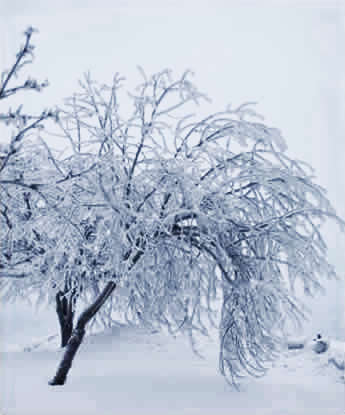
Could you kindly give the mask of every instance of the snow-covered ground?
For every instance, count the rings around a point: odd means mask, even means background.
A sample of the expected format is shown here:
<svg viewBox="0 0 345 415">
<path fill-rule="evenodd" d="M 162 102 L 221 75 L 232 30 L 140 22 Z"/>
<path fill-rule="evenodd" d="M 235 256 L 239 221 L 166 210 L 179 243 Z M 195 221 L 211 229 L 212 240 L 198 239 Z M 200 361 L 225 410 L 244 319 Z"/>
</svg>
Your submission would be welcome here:
<svg viewBox="0 0 345 415">
<path fill-rule="evenodd" d="M 341 372 L 307 347 L 301 351 L 286 351 L 262 379 L 244 379 L 240 392 L 229 388 L 217 370 L 218 342 L 210 340 L 203 341 L 201 351 L 206 358 L 200 359 L 191 350 L 185 338 L 174 339 L 158 333 L 150 334 L 140 329 L 119 327 L 110 331 L 87 337 L 76 358 L 66 385 L 51 387 L 47 383 L 54 373 L 61 355 L 57 347 L 57 337 L 28 352 L 9 350 L 0 354 L 0 412 L 5 415 L 54 414 L 141 415 L 227 414 L 244 415 L 339 415 L 345 413 L 344 386 Z"/>
</svg>

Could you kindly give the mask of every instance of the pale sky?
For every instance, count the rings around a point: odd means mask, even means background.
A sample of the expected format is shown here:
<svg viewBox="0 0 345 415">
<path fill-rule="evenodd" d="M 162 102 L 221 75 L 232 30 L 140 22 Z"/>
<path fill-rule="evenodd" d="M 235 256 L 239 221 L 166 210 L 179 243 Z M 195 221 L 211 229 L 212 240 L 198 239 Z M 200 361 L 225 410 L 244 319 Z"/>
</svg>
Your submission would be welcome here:
<svg viewBox="0 0 345 415">
<path fill-rule="evenodd" d="M 45 107 L 61 103 L 63 98 L 73 93 L 77 87 L 77 80 L 89 69 L 93 76 L 103 82 L 110 82 L 113 73 L 119 72 L 127 78 L 127 89 L 133 88 L 140 79 L 136 66 L 140 64 L 148 74 L 169 67 L 178 75 L 188 68 L 195 72 L 194 83 L 212 98 L 212 104 L 205 104 L 200 111 L 223 110 L 230 102 L 236 106 L 246 101 L 258 101 L 257 110 L 264 116 L 267 123 L 282 130 L 289 146 L 289 154 L 307 161 L 316 168 L 317 182 L 328 189 L 330 198 L 340 215 L 345 219 L 345 200 L 344 75 L 344 3 L 340 1 L 226 1 L 216 0 L 210 1 L 98 0 L 52 1 L 0 0 L 0 69 L 9 66 L 22 38 L 21 34 L 29 24 L 38 28 L 40 33 L 35 36 L 36 60 L 28 72 L 42 79 L 49 78 L 50 86 L 42 95 L 33 94 L 23 102 L 31 109 Z M 325 229 L 331 257 L 341 275 L 345 275 L 345 237 L 330 225 Z M 334 285 L 333 290 L 339 304 L 343 295 Z"/>
</svg>

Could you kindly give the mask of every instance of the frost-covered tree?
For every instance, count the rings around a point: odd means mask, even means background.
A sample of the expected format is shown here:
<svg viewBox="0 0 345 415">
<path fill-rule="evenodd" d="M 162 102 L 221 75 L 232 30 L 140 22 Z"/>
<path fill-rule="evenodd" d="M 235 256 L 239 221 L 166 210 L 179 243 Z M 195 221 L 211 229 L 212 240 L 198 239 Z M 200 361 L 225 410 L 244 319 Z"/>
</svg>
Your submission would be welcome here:
<svg viewBox="0 0 345 415">
<path fill-rule="evenodd" d="M 59 119 L 60 139 L 68 138 L 70 157 L 57 165 L 61 175 L 60 188 L 64 199 L 72 198 L 76 206 L 67 213 L 71 222 L 59 236 L 55 257 L 67 255 L 78 268 L 73 274 L 74 287 L 78 292 L 85 285 L 95 284 L 98 296 L 90 298 L 90 304 L 78 318 L 52 385 L 63 384 L 84 335 L 86 326 L 101 308 L 110 315 L 114 308 L 126 321 L 188 334 L 194 345 L 194 333 L 207 334 L 208 322 L 219 328 L 220 344 L 219 364 L 221 373 L 234 385 L 242 375 L 262 375 L 266 369 L 266 363 L 276 357 L 286 322 L 299 323 L 303 317 L 303 307 L 295 296 L 296 284 L 302 286 L 306 294 L 313 295 L 321 288 L 323 280 L 337 275 L 327 260 L 326 245 L 319 228 L 327 218 L 335 219 L 342 226 L 323 189 L 314 182 L 313 171 L 306 163 L 289 158 L 286 152 L 286 144 L 279 131 L 263 124 L 249 103 L 198 119 L 189 113 L 191 106 L 207 98 L 191 83 L 189 71 L 176 80 L 168 69 L 149 77 L 141 70 L 143 81 L 129 98 L 134 110 L 128 115 L 120 106 L 122 79 L 116 74 L 110 87 L 94 82 L 88 74 L 80 84 L 80 91 L 68 99 Z M 93 237 L 88 241 L 82 223 L 91 226 Z M 221 306 L 219 322 L 216 311 L 220 300 Z"/>
<path fill-rule="evenodd" d="M 171 333 L 184 332 L 190 336 L 192 347 L 197 333 L 206 334 L 210 322 L 220 330 L 220 372 L 234 385 L 242 374 L 259 375 L 265 373 L 265 363 L 276 356 L 286 322 L 300 322 L 304 311 L 294 292 L 296 284 L 302 286 L 306 294 L 312 295 L 320 289 L 324 278 L 335 276 L 335 272 L 327 260 L 325 244 L 319 227 L 326 218 L 333 218 L 343 227 L 326 197 L 325 191 L 313 182 L 313 170 L 305 163 L 288 158 L 280 132 L 263 124 L 248 104 L 196 120 L 189 112 L 194 104 L 207 98 L 192 83 L 188 72 L 174 80 L 170 71 L 166 70 L 148 77 L 142 72 L 143 82 L 126 102 L 121 90 L 123 79 L 116 75 L 111 86 L 95 83 L 88 74 L 80 84 L 81 90 L 70 98 L 59 112 L 45 111 L 36 116 L 23 113 L 21 108 L 0 114 L 0 119 L 12 129 L 10 139 L 1 147 L 0 276 L 2 298 L 29 297 L 33 294 L 56 301 L 65 354 L 51 385 L 63 384 L 88 326 L 96 321 L 111 322 L 115 314 L 129 323 L 143 324 L 153 329 L 167 328 Z M 29 89 L 40 90 L 47 85 L 30 78 L 16 86 L 10 84 L 32 55 L 31 37 L 34 29 L 30 28 L 25 33 L 25 40 L 11 69 L 3 73 L 0 86 L 0 101 Z M 69 146 L 63 154 L 46 145 L 48 140 L 31 140 L 32 133 L 39 132 L 47 118 L 54 118 L 60 130 L 54 134 L 62 142 L 67 139 Z M 88 306 L 74 323 L 77 299 Z M 134 108 L 131 114 L 119 107 L 119 99 Z"/>
</svg>

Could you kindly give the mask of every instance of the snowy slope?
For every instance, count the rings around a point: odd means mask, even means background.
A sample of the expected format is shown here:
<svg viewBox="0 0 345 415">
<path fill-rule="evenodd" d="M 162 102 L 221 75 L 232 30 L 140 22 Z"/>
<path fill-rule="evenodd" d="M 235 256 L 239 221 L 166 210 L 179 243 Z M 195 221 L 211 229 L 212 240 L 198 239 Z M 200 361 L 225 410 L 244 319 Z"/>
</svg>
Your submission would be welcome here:
<svg viewBox="0 0 345 415">
<path fill-rule="evenodd" d="M 54 373 L 61 354 L 52 340 L 30 352 L 4 352 L 0 354 L 1 375 L 0 382 L 0 410 L 7 415 L 73 414 L 122 415 L 165 415 L 203 414 L 266 415 L 339 415 L 344 413 L 344 384 L 340 379 L 341 371 L 323 361 L 309 349 L 286 352 L 263 379 L 244 379 L 240 393 L 231 389 L 217 371 L 217 342 L 204 341 L 201 349 L 206 359 L 199 359 L 191 350 L 185 339 L 173 339 L 162 334 L 149 334 L 142 330 L 119 327 L 110 332 L 88 337 L 77 356 L 66 385 L 62 387 L 51 387 L 46 384 Z"/>
</svg>

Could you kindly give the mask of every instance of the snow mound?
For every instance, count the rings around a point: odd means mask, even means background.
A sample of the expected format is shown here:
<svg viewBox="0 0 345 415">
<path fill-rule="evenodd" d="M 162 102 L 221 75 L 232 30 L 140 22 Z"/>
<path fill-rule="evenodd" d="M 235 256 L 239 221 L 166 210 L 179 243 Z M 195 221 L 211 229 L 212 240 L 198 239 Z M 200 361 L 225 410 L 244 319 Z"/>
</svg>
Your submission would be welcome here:
<svg viewBox="0 0 345 415">
<path fill-rule="evenodd" d="M 40 338 L 34 339 L 34 341 L 28 345 L 27 345 L 23 348 L 21 348 L 21 351 L 28 352 L 52 351 L 56 351 L 60 346 L 59 342 L 59 338 L 58 334 L 55 334 L 47 336 Z"/>
<path fill-rule="evenodd" d="M 327 349 L 322 353 L 317 353 L 316 356 L 321 365 L 325 366 L 330 365 L 341 371 L 345 371 L 345 343 L 334 339 L 326 339 Z M 314 346 L 308 343 L 309 351 Z"/>
<path fill-rule="evenodd" d="M 94 414 L 105 415 L 116 413 L 123 415 L 207 415 L 211 414 L 224 415 L 231 413 L 238 415 L 258 414 L 263 415 L 338 415 L 344 412 L 344 386 L 339 380 L 339 370 L 328 362 L 338 351 L 342 355 L 342 343 L 330 342 L 330 348 L 326 367 L 323 363 L 324 355 L 314 353 L 311 347 L 285 351 L 262 379 L 247 378 L 243 380 L 239 392 L 230 388 L 217 371 L 219 345 L 216 340 L 206 338 L 200 347 L 206 359 L 200 359 L 192 352 L 187 339 L 180 337 L 174 338 L 165 334 L 130 326 L 118 326 L 86 337 L 76 357 L 66 384 L 62 389 L 48 386 L 48 381 L 54 374 L 63 352 L 58 346 L 59 337 L 54 335 L 39 339 L 27 347 L 32 353 L 2 353 L 1 359 L 0 396 L 0 410 L 4 413 L 22 415 L 37 415 L 69 413 L 90 415 Z M 38 395 L 41 399 L 31 399 Z"/>
</svg>

